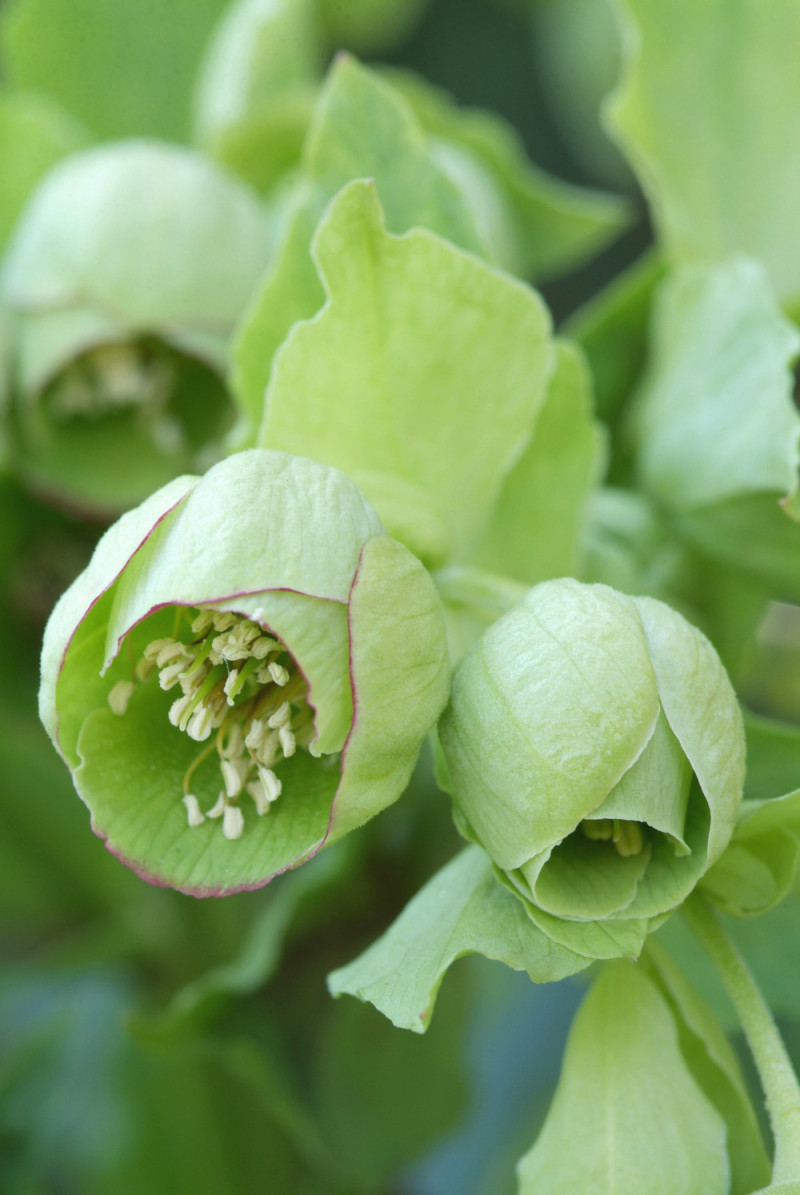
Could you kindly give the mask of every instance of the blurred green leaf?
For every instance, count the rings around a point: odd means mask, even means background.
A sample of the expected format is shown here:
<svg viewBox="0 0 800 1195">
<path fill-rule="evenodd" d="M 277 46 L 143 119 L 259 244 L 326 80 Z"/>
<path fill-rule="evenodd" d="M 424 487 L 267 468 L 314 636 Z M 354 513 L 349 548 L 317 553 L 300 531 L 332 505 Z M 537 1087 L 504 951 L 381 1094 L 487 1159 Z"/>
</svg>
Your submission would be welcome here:
<svg viewBox="0 0 800 1195">
<path fill-rule="evenodd" d="M 616 0 L 624 37 L 625 58 L 622 79 L 607 108 L 609 125 L 629 157 L 650 200 L 661 240 L 671 259 L 716 262 L 737 251 L 761 259 L 780 298 L 790 303 L 800 297 L 800 249 L 796 213 L 800 189 L 800 127 L 786 115 L 800 104 L 800 75 L 797 70 L 797 51 L 800 44 L 800 9 L 794 4 L 765 5 L 761 0 L 741 0 L 725 7 L 688 0 Z"/>
<path fill-rule="evenodd" d="M 382 937 L 353 962 L 334 971 L 327 980 L 332 995 L 350 994 L 375 1005 L 395 1026 L 423 1034 L 428 1025 L 441 981 L 450 965 L 465 954 L 478 953 L 501 961 L 517 970 L 525 970 L 535 982 L 549 982 L 584 969 L 589 961 L 550 941 L 529 919 L 521 902 L 495 880 L 488 856 L 477 846 L 462 851 L 420 890 Z"/>
<path fill-rule="evenodd" d="M 667 1004 L 651 981 L 633 964 L 618 962 L 604 968 L 579 1011 L 570 1034 L 559 1086 L 540 1137 L 519 1165 L 520 1195 L 639 1195 L 725 1195 L 730 1188 L 723 1119 L 697 1085 L 681 1054 L 676 1024 Z"/>
<path fill-rule="evenodd" d="M 226 4 L 226 0 L 149 0 L 145 6 L 138 0 L 55 0 L 12 0 L 4 5 L 0 29 L 0 55 L 5 76 L 15 86 L 43 93 L 64 106 L 100 138 L 152 135 L 173 140 L 188 140 L 190 128 L 190 99 L 195 72 L 209 34 Z"/>
</svg>

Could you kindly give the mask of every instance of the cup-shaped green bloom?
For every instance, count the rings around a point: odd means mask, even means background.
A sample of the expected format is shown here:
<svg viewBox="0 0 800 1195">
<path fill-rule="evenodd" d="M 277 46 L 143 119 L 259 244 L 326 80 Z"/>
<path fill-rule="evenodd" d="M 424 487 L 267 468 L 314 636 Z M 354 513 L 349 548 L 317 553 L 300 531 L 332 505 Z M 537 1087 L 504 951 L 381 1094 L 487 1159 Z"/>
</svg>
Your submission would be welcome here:
<svg viewBox="0 0 800 1195">
<path fill-rule="evenodd" d="M 560 580 L 542 583 L 486 632 L 455 671 L 451 701 L 440 723 L 440 737 L 459 824 L 491 856 L 498 878 L 522 899 L 532 920 L 554 940 L 592 958 L 637 953 L 646 934 L 683 900 L 728 843 L 743 792 L 744 738 L 740 710 L 726 674 L 710 642 L 671 608 L 653 599 L 627 597 L 605 586 Z"/>
<path fill-rule="evenodd" d="M 78 507 L 113 514 L 127 508 L 179 473 L 206 467 L 216 457 L 215 444 L 233 421 L 233 406 L 224 383 L 230 336 L 270 256 L 271 222 L 254 193 L 195 152 L 150 141 L 128 141 L 99 147 L 67 158 L 46 176 L 27 205 L 10 243 L 0 278 L 0 300 L 10 315 L 11 420 L 19 469 L 36 487 Z"/>
<path fill-rule="evenodd" d="M 231 456 L 201 478 L 178 478 L 114 524 L 102 539 L 89 566 L 57 604 L 44 637 L 40 702 L 42 720 L 71 770 L 77 790 L 91 811 L 93 828 L 113 852 L 147 879 L 198 895 L 216 895 L 259 886 L 362 823 L 401 796 L 422 743 L 448 698 L 449 674 L 441 605 L 428 573 L 408 550 L 385 533 L 376 514 L 353 483 L 337 469 L 277 452 L 254 450 Z"/>
</svg>

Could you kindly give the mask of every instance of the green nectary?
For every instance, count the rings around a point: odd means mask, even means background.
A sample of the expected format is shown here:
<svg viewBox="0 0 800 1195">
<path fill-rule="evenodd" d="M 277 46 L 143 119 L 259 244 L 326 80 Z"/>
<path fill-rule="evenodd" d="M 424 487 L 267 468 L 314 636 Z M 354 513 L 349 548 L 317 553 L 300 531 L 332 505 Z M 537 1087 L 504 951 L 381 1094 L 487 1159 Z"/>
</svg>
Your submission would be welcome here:
<svg viewBox="0 0 800 1195">
<path fill-rule="evenodd" d="M 78 507 L 114 513 L 131 506 L 181 471 L 205 467 L 219 455 L 218 442 L 233 422 L 234 408 L 225 386 L 229 337 L 268 261 L 271 249 L 271 222 L 257 198 L 246 187 L 194 151 L 138 139 L 105 145 L 71 156 L 50 172 L 33 194 L 11 239 L 0 276 L 0 296 L 8 314 L 12 432 L 18 468 L 36 487 Z"/>
<path fill-rule="evenodd" d="M 709 641 L 671 608 L 653 599 L 627 597 L 605 586 L 561 580 L 540 584 L 486 633 L 456 669 L 451 700 L 439 726 L 446 783 L 454 798 L 457 821 L 465 836 L 482 845 L 493 861 L 498 880 L 522 899 L 532 921 L 552 939 L 589 958 L 637 954 L 646 935 L 685 898 L 728 843 L 743 793 L 744 739 L 740 711 L 727 675 Z"/>
<path fill-rule="evenodd" d="M 61 599 L 48 624 L 43 652 L 40 712 L 107 847 L 146 878 L 202 896 L 259 886 L 369 819 L 402 794 L 422 742 L 445 703 L 450 679 L 441 607 L 430 577 L 414 555 L 387 534 L 357 487 L 336 469 L 278 452 L 253 450 L 229 457 L 202 478 L 180 477 L 117 522 L 100 542 L 90 565 Z"/>
</svg>

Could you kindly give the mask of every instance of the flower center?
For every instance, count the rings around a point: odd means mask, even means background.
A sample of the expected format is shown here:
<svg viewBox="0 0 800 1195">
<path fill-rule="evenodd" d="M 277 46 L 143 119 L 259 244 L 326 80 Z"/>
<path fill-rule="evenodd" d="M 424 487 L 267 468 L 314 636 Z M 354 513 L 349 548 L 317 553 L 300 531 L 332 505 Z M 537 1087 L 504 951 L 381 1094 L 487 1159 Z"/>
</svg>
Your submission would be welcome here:
<svg viewBox="0 0 800 1195">
<path fill-rule="evenodd" d="M 273 767 L 294 754 L 297 746 L 307 747 L 314 735 L 313 714 L 306 700 L 307 684 L 283 642 L 265 633 L 259 624 L 238 614 L 207 609 L 192 610 L 178 609 L 178 624 L 173 637 L 151 640 L 134 669 L 138 681 L 145 682 L 156 672 L 161 689 L 181 691 L 168 710 L 171 724 L 199 743 L 211 740 L 189 766 L 183 780 L 183 800 L 190 828 L 200 826 L 208 818 L 221 818 L 225 838 L 240 838 L 245 824 L 240 799 L 247 792 L 259 816 L 264 816 L 283 789 Z M 197 768 L 216 750 L 222 787 L 215 805 L 204 812 L 190 785 Z M 135 686 L 134 681 L 119 681 L 107 697 L 112 711 L 123 716 Z"/>
<path fill-rule="evenodd" d="M 592 841 L 608 841 L 612 842 L 620 856 L 625 858 L 641 854 L 644 844 L 644 837 L 641 825 L 635 821 L 620 819 L 601 818 L 593 820 L 587 819 L 581 822 L 581 828 L 584 835 Z"/>
</svg>

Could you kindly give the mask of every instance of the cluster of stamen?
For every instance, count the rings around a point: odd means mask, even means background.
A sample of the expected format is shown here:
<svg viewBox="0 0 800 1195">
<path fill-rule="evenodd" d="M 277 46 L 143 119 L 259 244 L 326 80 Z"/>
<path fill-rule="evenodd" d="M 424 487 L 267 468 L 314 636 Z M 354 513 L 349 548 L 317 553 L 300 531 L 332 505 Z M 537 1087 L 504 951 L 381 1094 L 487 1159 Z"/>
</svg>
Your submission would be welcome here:
<svg viewBox="0 0 800 1195">
<path fill-rule="evenodd" d="M 607 841 L 612 843 L 620 856 L 625 858 L 639 855 L 644 847 L 644 837 L 641 825 L 635 821 L 620 819 L 603 818 L 599 819 L 586 819 L 581 824 L 581 828 L 585 836 L 592 841 Z"/>
<path fill-rule="evenodd" d="M 161 689 L 181 692 L 169 708 L 169 722 L 198 743 L 208 743 L 191 764 L 184 777 L 182 798 L 190 828 L 200 826 L 207 819 L 221 818 L 224 837 L 232 840 L 241 837 L 245 819 L 239 800 L 245 793 L 252 799 L 257 815 L 264 816 L 281 794 L 282 784 L 273 767 L 294 754 L 298 745 L 307 747 L 313 736 L 313 717 L 305 698 L 307 684 L 282 643 L 264 631 L 258 622 L 230 612 L 201 609 L 191 618 L 189 638 L 174 636 L 150 641 L 135 668 L 136 681 L 119 681 L 111 690 L 108 700 L 112 711 L 123 716 L 137 682 L 146 682 L 156 673 Z M 190 786 L 195 771 L 216 749 L 222 786 L 215 804 L 204 812 Z"/>
<path fill-rule="evenodd" d="M 183 431 L 179 422 L 169 413 L 169 401 L 176 384 L 175 371 L 166 354 L 155 346 L 143 343 L 119 343 L 97 347 L 79 357 L 61 373 L 48 393 L 48 411 L 57 421 L 68 421 L 77 418 L 94 419 L 131 409 L 137 409 L 152 439 L 161 450 L 171 452 L 180 450 L 183 445 Z"/>
</svg>

